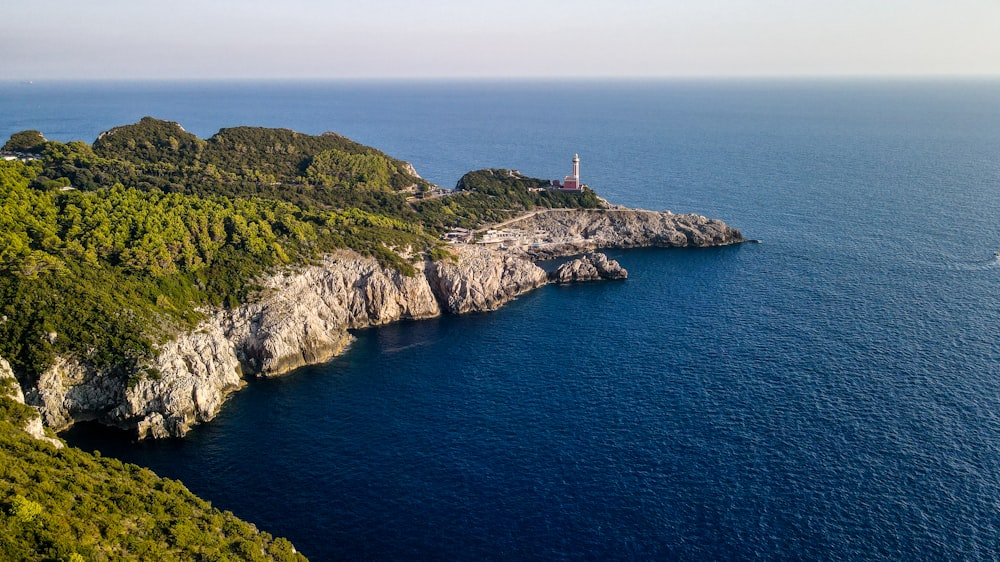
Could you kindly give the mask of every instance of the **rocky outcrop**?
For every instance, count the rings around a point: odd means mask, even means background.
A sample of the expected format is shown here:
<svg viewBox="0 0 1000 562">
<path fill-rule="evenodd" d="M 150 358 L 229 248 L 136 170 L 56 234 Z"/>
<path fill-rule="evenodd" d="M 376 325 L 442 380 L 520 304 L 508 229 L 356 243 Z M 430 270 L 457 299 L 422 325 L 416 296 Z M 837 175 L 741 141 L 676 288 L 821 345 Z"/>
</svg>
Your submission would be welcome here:
<svg viewBox="0 0 1000 562">
<path fill-rule="evenodd" d="M 437 262 L 417 263 L 415 276 L 409 277 L 349 250 L 332 254 L 312 265 L 276 273 L 260 282 L 263 288 L 256 302 L 231 310 L 213 312 L 196 329 L 162 345 L 146 376 L 129 381 L 97 371 L 70 358 L 61 358 L 24 393 L 26 402 L 38 408 L 47 426 L 59 430 L 79 420 L 94 420 L 136 431 L 139 438 L 181 436 L 195 425 L 213 419 L 229 395 L 243 387 L 247 376 L 277 376 L 304 365 L 326 361 L 340 353 L 352 341 L 351 330 L 405 320 L 496 309 L 521 294 L 546 284 L 550 277 L 531 260 L 582 253 L 600 247 L 677 246 L 710 246 L 742 241 L 740 233 L 721 222 L 698 216 L 614 209 L 595 211 L 545 211 L 508 223 L 529 232 L 558 233 L 551 241 L 530 245 L 532 250 L 496 250 L 477 245 L 457 245 L 449 248 L 454 257 Z M 622 278 L 628 274 L 618 263 L 594 253 L 564 265 L 553 277 L 557 282 Z"/>
<path fill-rule="evenodd" d="M 540 235 L 523 249 L 533 259 L 541 259 L 578 254 L 604 248 L 673 247 L 702 247 L 726 245 L 744 241 L 742 234 L 719 220 L 697 215 L 618 208 L 587 210 L 552 209 L 531 214 L 522 219 L 508 222 L 505 226 Z"/>
<path fill-rule="evenodd" d="M 0 389 L 6 388 L 5 387 L 2 381 L 9 380 L 13 380 L 14 384 L 10 385 L 10 391 L 7 395 L 19 403 L 24 404 L 24 396 L 21 388 L 17 381 L 14 373 L 9 363 L 4 358 L 0 357 Z"/>
<path fill-rule="evenodd" d="M 458 314 L 494 310 L 523 293 L 541 286 L 547 282 L 547 276 L 544 270 L 525 257 L 499 252 L 476 246 L 455 246 L 456 259 L 452 261 L 446 260 L 432 264 L 428 276 L 432 290 L 448 312 Z"/>
<path fill-rule="evenodd" d="M 341 352 L 351 340 L 347 330 L 387 324 L 395 321 L 428 318 L 440 315 L 441 309 L 424 276 L 424 264 L 417 264 L 417 275 L 409 277 L 380 265 L 373 259 L 345 251 L 325 257 L 319 264 L 298 270 L 279 273 L 264 281 L 265 290 L 260 301 L 243 307 L 222 318 L 223 329 L 236 348 L 243 370 L 252 375 L 275 376 L 305 365 L 326 361 Z"/>
<path fill-rule="evenodd" d="M 106 376 L 101 372 L 87 366 L 72 358 L 58 357 L 54 362 L 25 393 L 25 401 L 38 409 L 45 424 L 58 431 L 67 427 L 75 421 L 98 419 L 103 413 L 114 408 L 121 400 L 125 388 L 119 377 Z"/>
<path fill-rule="evenodd" d="M 104 416 L 102 422 L 129 429 L 135 428 L 138 438 L 182 436 L 194 425 L 214 419 L 228 395 L 245 386 L 235 348 L 220 326 L 217 316 L 204 323 L 194 332 L 183 335 L 161 347 L 154 364 L 154 374 L 142 378 L 125 389 L 119 405 Z"/>
<path fill-rule="evenodd" d="M 0 389 L 9 388 L 8 397 L 21 404 L 25 404 L 25 398 L 12 369 L 9 364 L 4 358 L 0 357 L 0 381 L 6 384 L 0 385 Z M 47 442 L 57 448 L 61 448 L 65 445 L 58 439 L 53 438 L 46 435 L 41 415 L 35 414 L 26 421 L 23 430 L 35 439 Z"/>
<path fill-rule="evenodd" d="M 549 280 L 556 283 L 569 283 L 586 281 L 627 279 L 628 273 L 617 261 L 609 259 L 606 255 L 599 253 L 590 253 L 559 266 L 556 270 L 549 273 Z"/>
</svg>

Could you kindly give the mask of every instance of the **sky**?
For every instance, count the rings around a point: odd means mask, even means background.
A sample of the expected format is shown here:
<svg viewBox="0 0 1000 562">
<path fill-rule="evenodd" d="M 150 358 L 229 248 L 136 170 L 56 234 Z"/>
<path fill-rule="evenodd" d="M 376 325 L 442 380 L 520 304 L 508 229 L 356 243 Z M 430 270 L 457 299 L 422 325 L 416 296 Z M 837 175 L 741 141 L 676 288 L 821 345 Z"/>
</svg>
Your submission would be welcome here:
<svg viewBox="0 0 1000 562">
<path fill-rule="evenodd" d="M 922 76 L 1000 76 L 1000 0 L 513 0 L 488 3 L 475 0 L 106 0 L 30 0 L 5 3 L 0 36 L 0 80 L 71 79 L 158 79 L 549 78 Z"/>
</svg>

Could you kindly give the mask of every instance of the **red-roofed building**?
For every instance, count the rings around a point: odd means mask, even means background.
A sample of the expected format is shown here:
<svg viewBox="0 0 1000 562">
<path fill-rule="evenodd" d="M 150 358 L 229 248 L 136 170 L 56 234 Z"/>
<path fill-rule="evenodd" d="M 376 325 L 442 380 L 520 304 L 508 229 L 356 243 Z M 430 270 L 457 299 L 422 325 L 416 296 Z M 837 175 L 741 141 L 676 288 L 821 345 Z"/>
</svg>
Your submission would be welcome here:
<svg viewBox="0 0 1000 562">
<path fill-rule="evenodd" d="M 580 181 L 579 165 L 580 161 L 578 154 L 574 154 L 572 175 L 569 175 L 564 178 L 561 189 L 571 191 L 580 191 L 583 189 L 583 185 Z"/>
</svg>

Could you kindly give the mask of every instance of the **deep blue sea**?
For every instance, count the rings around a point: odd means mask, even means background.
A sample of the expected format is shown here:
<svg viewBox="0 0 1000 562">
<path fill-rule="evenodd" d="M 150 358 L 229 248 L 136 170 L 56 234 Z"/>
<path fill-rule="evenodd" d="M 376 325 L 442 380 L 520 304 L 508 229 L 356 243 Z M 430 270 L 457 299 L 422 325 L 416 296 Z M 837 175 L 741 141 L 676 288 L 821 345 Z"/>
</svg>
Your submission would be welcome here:
<svg viewBox="0 0 1000 562">
<path fill-rule="evenodd" d="M 181 440 L 135 444 L 112 432 L 84 428 L 69 435 L 73 443 L 152 468 L 274 534 L 288 537 L 313 560 L 716 560 L 739 559 L 908 560 L 1000 560 L 1000 259 L 1000 81 L 719 81 L 459 83 L 48 83 L 0 85 L 0 138 L 29 127 L 57 140 L 94 140 L 100 131 L 150 115 L 176 121 L 205 139 L 222 127 L 249 124 L 292 128 L 307 133 L 336 131 L 407 160 L 432 182 L 450 188 L 466 170 L 503 166 L 548 179 L 565 176 L 578 152 L 583 179 L 613 203 L 717 216 L 764 243 L 700 250 L 611 251 L 630 272 L 628 281 L 542 288 L 493 313 L 406 323 L 358 332 L 352 349 L 330 363 L 254 384 L 232 398 L 217 419 Z"/>
</svg>

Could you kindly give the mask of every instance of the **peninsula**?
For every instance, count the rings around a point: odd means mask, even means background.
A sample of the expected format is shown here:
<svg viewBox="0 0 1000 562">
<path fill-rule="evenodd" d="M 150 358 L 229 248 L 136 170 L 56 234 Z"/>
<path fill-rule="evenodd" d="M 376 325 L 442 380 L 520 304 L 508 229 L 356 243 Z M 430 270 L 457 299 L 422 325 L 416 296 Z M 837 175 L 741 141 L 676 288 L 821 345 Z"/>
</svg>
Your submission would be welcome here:
<svg viewBox="0 0 1000 562">
<path fill-rule="evenodd" d="M 606 248 L 716 246 L 743 242 L 741 234 L 720 221 L 700 216 L 628 209 L 610 205 L 579 180 L 579 157 L 564 181 L 540 180 L 501 168 L 468 172 L 451 191 L 429 184 L 407 163 L 333 133 L 311 136 L 284 129 L 241 127 L 222 130 L 206 141 L 189 134 L 178 123 L 148 118 L 104 133 L 93 143 L 48 141 L 38 130 L 15 133 L 0 151 L 0 449 L 7 484 L 0 491 L 9 553 L 37 551 L 44 542 L 71 559 L 80 553 L 117 557 L 127 549 L 152 548 L 166 559 L 184 559 L 194 548 L 239 557 L 241 552 L 263 553 L 265 559 L 302 560 L 288 541 L 277 539 L 205 504 L 180 486 L 138 469 L 64 448 L 55 433 L 81 421 L 95 421 L 132 431 L 137 439 L 177 437 L 216 416 L 228 396 L 254 377 L 271 377 L 334 357 L 350 343 L 352 330 L 398 321 L 493 310 L 526 292 L 550 283 L 626 278 L 625 268 L 596 251 Z M 58 521 L 77 521 L 76 504 L 30 486 L 29 471 L 51 470 L 51 478 L 76 480 L 106 496 L 108 482 L 130 482 L 138 511 L 171 509 L 163 521 L 142 514 L 100 519 L 107 540 L 85 545 L 68 537 L 93 535 L 92 530 L 50 527 Z M 555 258 L 568 260 L 549 274 L 536 262 Z M 150 532 L 130 539 L 116 530 L 123 524 Z M 39 516 L 49 534 L 22 533 Z"/>
<path fill-rule="evenodd" d="M 4 203 L 0 234 L 4 237 L 0 356 L 17 379 L 26 403 L 36 408 L 46 426 L 58 431 L 85 419 L 133 430 L 138 438 L 179 436 L 216 415 L 228 395 L 244 386 L 249 377 L 280 375 L 301 366 L 330 360 L 351 341 L 351 330 L 402 320 L 491 310 L 545 283 L 626 277 L 622 266 L 592 251 L 604 248 L 715 246 L 744 241 L 740 233 L 720 221 L 699 216 L 627 209 L 610 205 L 579 181 L 579 156 L 565 182 L 532 179 L 512 170 L 480 170 L 466 174 L 450 192 L 422 180 L 411 165 L 332 133 L 312 137 L 287 130 L 244 127 L 223 130 L 205 142 L 188 133 L 178 124 L 146 117 L 138 123 L 109 130 L 92 144 L 52 142 L 33 130 L 15 134 L 5 146 L 0 178 Z M 588 253 L 548 275 L 535 261 Z"/>
</svg>

